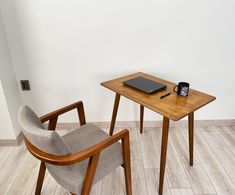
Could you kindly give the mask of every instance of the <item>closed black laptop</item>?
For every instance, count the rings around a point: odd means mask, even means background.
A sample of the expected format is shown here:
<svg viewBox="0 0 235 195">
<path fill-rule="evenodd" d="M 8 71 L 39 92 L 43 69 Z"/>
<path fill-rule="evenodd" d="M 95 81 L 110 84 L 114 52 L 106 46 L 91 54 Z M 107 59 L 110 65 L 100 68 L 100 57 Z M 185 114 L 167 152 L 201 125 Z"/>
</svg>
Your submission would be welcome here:
<svg viewBox="0 0 235 195">
<path fill-rule="evenodd" d="M 166 88 L 166 85 L 159 83 L 155 81 L 150 80 L 142 77 L 137 77 L 129 80 L 127 80 L 123 82 L 124 84 L 139 90 L 143 92 L 148 93 L 150 94 Z"/>
</svg>

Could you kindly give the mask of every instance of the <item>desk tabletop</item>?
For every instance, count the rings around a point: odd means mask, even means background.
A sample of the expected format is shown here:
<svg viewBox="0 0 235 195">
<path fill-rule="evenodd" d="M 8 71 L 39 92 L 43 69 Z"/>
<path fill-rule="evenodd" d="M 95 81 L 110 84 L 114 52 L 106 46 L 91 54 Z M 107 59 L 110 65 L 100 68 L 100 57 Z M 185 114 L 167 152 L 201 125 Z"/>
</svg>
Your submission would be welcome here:
<svg viewBox="0 0 235 195">
<path fill-rule="evenodd" d="M 156 112 L 172 120 L 177 121 L 200 108 L 216 99 L 215 97 L 192 89 L 189 90 L 189 94 L 186 98 L 178 95 L 173 91 L 173 87 L 177 84 L 143 73 L 139 72 L 134 74 L 129 75 L 115 79 L 100 83 L 101 85 L 125 97 L 134 101 L 139 104 Z M 166 89 L 152 94 L 147 94 L 138 90 L 132 88 L 123 84 L 123 81 L 131 79 L 137 77 L 142 77 L 161 83 L 166 85 L 167 87 Z M 161 96 L 169 92 L 172 94 L 162 99 L 160 99 Z"/>
</svg>

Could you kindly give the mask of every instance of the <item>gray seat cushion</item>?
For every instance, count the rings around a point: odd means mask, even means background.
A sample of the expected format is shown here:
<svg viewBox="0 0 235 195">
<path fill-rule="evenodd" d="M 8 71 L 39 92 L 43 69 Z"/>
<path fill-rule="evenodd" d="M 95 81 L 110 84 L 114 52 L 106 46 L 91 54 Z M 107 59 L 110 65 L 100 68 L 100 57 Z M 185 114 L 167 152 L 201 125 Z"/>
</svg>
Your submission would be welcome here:
<svg viewBox="0 0 235 195">
<path fill-rule="evenodd" d="M 62 136 L 63 141 L 67 147 L 70 153 L 75 153 L 94 145 L 105 139 L 109 137 L 109 135 L 94 125 L 92 124 L 85 124 L 79 128 L 68 133 Z M 73 165 L 67 166 L 58 166 L 47 164 L 46 165 L 50 173 L 56 180 L 60 184 L 70 191 L 77 194 L 81 193 L 83 183 L 88 163 L 88 159 L 79 163 Z M 122 164 L 123 164 L 122 152 L 122 148 L 119 142 L 112 145 L 101 152 L 96 171 L 93 183 L 94 184 L 102 179 L 111 172 Z"/>
</svg>

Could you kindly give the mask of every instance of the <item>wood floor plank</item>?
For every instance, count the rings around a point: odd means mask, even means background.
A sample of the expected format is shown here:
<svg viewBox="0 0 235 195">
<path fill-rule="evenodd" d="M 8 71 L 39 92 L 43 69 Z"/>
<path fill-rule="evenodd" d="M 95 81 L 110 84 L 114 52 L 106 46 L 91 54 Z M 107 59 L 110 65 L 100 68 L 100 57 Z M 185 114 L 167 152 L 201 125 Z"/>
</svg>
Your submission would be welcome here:
<svg viewBox="0 0 235 195">
<path fill-rule="evenodd" d="M 230 127 L 231 127 L 233 131 L 231 132 L 235 133 L 235 125 L 230 125 Z"/>
<path fill-rule="evenodd" d="M 146 169 L 144 170 L 145 172 L 146 182 L 147 186 L 148 194 L 149 195 L 157 194 L 159 187 L 158 189 L 159 185 L 159 176 L 160 170 L 158 169 Z M 163 194 L 166 195 L 171 195 L 170 190 L 168 183 L 167 178 L 165 178 L 163 189 Z"/>
<path fill-rule="evenodd" d="M 0 189 L 0 194 L 7 194 L 19 172 L 20 172 L 24 165 L 25 161 L 29 155 L 24 144 L 19 145 L 21 146 L 16 147 L 12 153 L 10 155 L 7 160 L 1 168 L 0 171 L 0 186 L 2 186 Z"/>
<path fill-rule="evenodd" d="M 40 162 L 35 158 L 33 156 L 29 155 L 25 162 L 23 167 L 17 176 L 14 182 L 8 192 L 8 194 L 26 195 L 30 195 L 33 192 L 35 183 L 36 183 L 38 172 Z M 20 187 L 23 186 L 24 186 L 24 188 Z"/>
<path fill-rule="evenodd" d="M 46 195 L 53 194 L 51 195 L 57 194 L 57 188 L 59 185 L 49 173 L 46 169 L 46 172 L 42 188 L 41 195 Z M 35 187 L 34 189 L 36 189 Z"/>
<path fill-rule="evenodd" d="M 160 148 L 157 148 L 154 135 L 154 128 L 145 128 L 143 134 L 139 134 L 139 139 L 141 151 L 144 168 L 160 168 L 160 151 L 159 153 Z"/>
<path fill-rule="evenodd" d="M 233 183 L 235 186 L 235 157 L 231 151 L 230 153 L 230 149 L 226 147 L 226 146 L 221 140 L 220 136 L 214 132 L 214 128 L 206 127 L 202 128 L 201 129 L 200 134 L 201 134 L 209 145 L 211 149 L 214 153 L 218 160 L 225 170 L 230 179 Z M 230 148 L 233 150 L 235 150 L 235 146 L 234 148 Z"/>
<path fill-rule="evenodd" d="M 99 182 L 94 185 L 93 185 L 91 190 L 90 195 L 101 195 L 102 181 Z"/>
<path fill-rule="evenodd" d="M 197 195 L 219 195 L 216 193 L 212 193 L 214 194 L 194 194 Z"/>
<path fill-rule="evenodd" d="M 0 147 L 1 148 L 0 151 L 0 157 L 1 155 L 0 162 L 0 170 L 1 168 L 5 162 L 6 162 L 8 158 L 15 148 L 16 147 L 12 147 L 6 146 L 8 147 Z"/>
<path fill-rule="evenodd" d="M 148 194 L 149 195 L 156 193 L 158 190 L 157 174 L 157 169 L 144 169 L 146 181 L 147 188 Z M 163 191 L 165 191 L 164 189 Z M 165 188 L 165 185 L 164 186 Z"/>
<path fill-rule="evenodd" d="M 193 191 L 190 189 L 171 189 L 171 193 L 174 195 L 194 195 Z"/>
<path fill-rule="evenodd" d="M 125 185 L 124 174 L 123 170 L 121 167 L 109 175 L 104 178 L 102 184 L 102 195 L 124 195 L 126 191 Z M 137 160 L 133 160 L 132 163 L 132 186 L 133 194 L 138 195 L 147 194 L 144 171 L 142 162 Z"/>
<path fill-rule="evenodd" d="M 216 128 L 214 128 L 215 133 L 220 134 L 229 134 L 233 136 L 235 136 L 235 128 L 234 130 L 233 126 L 228 125 L 224 125 L 222 126 L 216 126 Z M 214 127 L 213 125 L 212 128 Z"/>
<path fill-rule="evenodd" d="M 102 181 L 101 194 L 104 195 L 109 195 L 107 194 L 113 195 L 114 193 L 113 186 L 116 184 L 114 184 L 116 181 L 116 171 L 115 171 L 111 173 L 105 177 Z"/>
<path fill-rule="evenodd" d="M 104 195 L 119 195 L 117 194 L 124 195 L 125 193 L 125 187 L 124 172 L 122 167 L 120 167 L 118 168 L 110 174 L 105 177 L 102 182 L 102 187 L 101 194 Z"/>
<path fill-rule="evenodd" d="M 235 157 L 235 135 L 233 135 L 226 133 L 222 134 L 222 133 L 218 136 L 220 139 L 221 143 L 225 144 L 226 145 L 226 149 L 227 147 L 233 154 Z M 216 130 L 217 128 L 221 128 L 219 127 L 211 127 Z M 217 131 L 219 131 L 218 129 Z"/>
<path fill-rule="evenodd" d="M 131 128 L 129 129 L 130 135 L 130 139 L 131 155 L 131 160 L 142 160 L 142 156 L 140 147 L 138 133 L 136 128 Z"/>
<path fill-rule="evenodd" d="M 170 138 L 169 140 L 168 138 L 167 160 L 166 163 L 166 176 L 168 179 L 170 188 L 190 188 L 190 185 L 184 170 L 177 153 L 175 148 Z M 161 128 L 156 128 L 154 132 L 155 132 L 155 137 L 157 144 L 158 148 L 162 147 L 161 146 Z M 170 128 L 169 135 L 170 136 L 172 131 L 175 129 Z"/>
<path fill-rule="evenodd" d="M 147 189 L 145 177 L 143 163 L 144 162 L 135 160 L 133 161 L 132 162 L 132 190 L 134 195 L 140 195 L 147 194 Z"/>
<path fill-rule="evenodd" d="M 170 128 L 169 135 L 168 150 L 166 166 L 166 172 L 164 184 L 163 195 L 223 195 L 235 195 L 234 179 L 235 138 L 234 130 L 235 126 L 227 126 L 225 125 L 205 127 L 195 127 L 194 164 L 193 168 L 189 166 L 188 141 L 188 133 L 187 126 L 178 125 L 176 128 Z M 133 195 L 157 195 L 159 183 L 159 169 L 161 141 L 161 128 L 145 127 L 143 134 L 139 135 L 139 127 L 130 129 L 131 158 L 132 174 Z M 18 147 L 0 147 L 0 194 L 15 195 L 28 194 L 34 194 L 38 170 L 39 162 L 27 152 L 25 145 L 23 143 Z M 125 183 L 123 169 L 124 168 L 120 167 L 101 181 L 93 186 L 91 191 L 91 195 L 125 195 Z M 69 195 L 70 193 L 62 187 L 46 172 L 45 179 L 41 195 Z M 125 128 L 117 128 L 115 133 L 121 130 Z M 110 128 L 103 128 L 108 132 Z"/>
<path fill-rule="evenodd" d="M 209 177 L 215 189 L 218 194 L 229 195 L 235 194 L 235 187 L 229 177 L 226 173 L 223 167 L 217 159 L 213 152 L 211 150 L 209 146 L 202 136 L 200 135 L 198 131 L 200 131 L 200 127 L 198 127 L 198 129 L 195 133 L 195 140 L 196 138 L 195 145 L 195 152 L 199 158 Z M 178 130 L 186 136 L 184 137 L 187 137 L 186 133 L 182 129 Z"/>
<path fill-rule="evenodd" d="M 170 139 L 171 139 L 177 151 L 178 155 L 180 158 L 186 174 L 194 193 L 199 194 L 205 194 L 216 193 L 214 188 L 206 172 L 201 163 L 198 159 L 198 158 L 194 153 L 194 162 L 193 166 L 189 166 L 189 156 L 188 139 L 186 139 L 184 135 L 180 133 L 179 129 L 183 128 L 185 132 L 188 129 L 182 126 L 177 126 L 179 127 L 173 127 L 170 135 Z"/>
<path fill-rule="evenodd" d="M 58 185 L 57 186 L 55 195 L 71 195 L 69 191 L 63 188 L 62 186 Z M 49 193 L 47 194 L 49 195 Z"/>
</svg>

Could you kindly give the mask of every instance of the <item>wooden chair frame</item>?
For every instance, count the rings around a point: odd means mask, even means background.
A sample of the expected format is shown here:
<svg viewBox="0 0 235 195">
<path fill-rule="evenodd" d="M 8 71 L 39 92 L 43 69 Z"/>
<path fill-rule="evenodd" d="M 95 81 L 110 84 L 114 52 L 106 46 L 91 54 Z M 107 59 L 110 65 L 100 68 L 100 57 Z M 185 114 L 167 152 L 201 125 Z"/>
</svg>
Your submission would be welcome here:
<svg viewBox="0 0 235 195">
<path fill-rule="evenodd" d="M 45 162 L 50 164 L 63 166 L 64 165 L 69 165 L 74 164 L 89 158 L 89 161 L 83 185 L 81 195 L 88 195 L 90 192 L 96 169 L 101 151 L 118 141 L 122 140 L 123 161 L 123 165 L 125 175 L 126 191 L 127 195 L 132 195 L 131 171 L 130 156 L 130 151 L 129 132 L 126 128 L 118 133 L 112 136 L 107 138 L 99 143 L 83 150 L 77 153 L 64 156 L 60 156 L 49 154 L 43 151 L 31 144 L 29 140 L 24 136 L 24 140 L 27 148 L 31 154 L 41 161 L 37 182 L 35 193 L 35 195 L 40 195 L 42 187 L 46 169 Z M 42 123 L 49 121 L 48 130 L 55 130 L 57 122 L 58 116 L 74 109 L 77 109 L 80 123 L 82 125 L 86 124 L 84 109 L 82 101 L 75 102 L 77 103 L 72 104 L 40 117 Z"/>
</svg>

